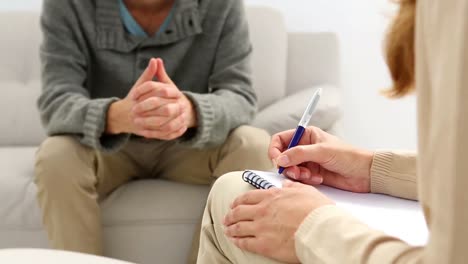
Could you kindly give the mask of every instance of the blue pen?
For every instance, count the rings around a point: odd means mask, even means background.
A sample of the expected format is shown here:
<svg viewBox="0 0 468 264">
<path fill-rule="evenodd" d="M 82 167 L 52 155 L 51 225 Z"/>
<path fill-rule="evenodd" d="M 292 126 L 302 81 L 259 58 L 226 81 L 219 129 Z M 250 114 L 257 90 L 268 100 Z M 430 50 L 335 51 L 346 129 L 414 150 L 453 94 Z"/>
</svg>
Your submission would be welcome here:
<svg viewBox="0 0 468 264">
<path fill-rule="evenodd" d="M 322 93 L 322 88 L 318 88 L 313 95 L 301 119 L 295 132 L 293 137 L 288 146 L 288 149 L 295 147 L 299 142 L 305 130 L 309 123 L 313 113 L 318 103 Z M 285 168 L 281 167 L 280 166 L 278 173 L 282 174 Z"/>
</svg>

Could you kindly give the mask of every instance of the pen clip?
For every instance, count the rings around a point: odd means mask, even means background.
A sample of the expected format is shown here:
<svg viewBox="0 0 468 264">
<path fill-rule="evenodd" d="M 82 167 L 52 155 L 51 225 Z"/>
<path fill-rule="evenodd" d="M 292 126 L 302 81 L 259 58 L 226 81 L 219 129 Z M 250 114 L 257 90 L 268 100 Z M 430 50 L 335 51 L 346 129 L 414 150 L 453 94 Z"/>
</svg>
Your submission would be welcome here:
<svg viewBox="0 0 468 264">
<path fill-rule="evenodd" d="M 313 113 L 315 110 L 321 96 L 322 92 L 322 88 L 318 88 L 316 92 L 313 95 L 301 119 L 298 126 L 307 127 L 309 123 Z"/>
</svg>

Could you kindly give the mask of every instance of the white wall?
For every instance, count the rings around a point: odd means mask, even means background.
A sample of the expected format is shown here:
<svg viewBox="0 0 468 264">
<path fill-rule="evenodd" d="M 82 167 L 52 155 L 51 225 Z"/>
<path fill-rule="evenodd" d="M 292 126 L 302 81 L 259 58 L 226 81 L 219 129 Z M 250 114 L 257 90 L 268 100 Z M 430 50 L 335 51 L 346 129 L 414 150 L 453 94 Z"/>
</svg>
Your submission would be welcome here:
<svg viewBox="0 0 468 264">
<path fill-rule="evenodd" d="M 389 86 L 390 82 L 382 56 L 382 39 L 391 13 L 392 7 L 387 0 L 245 0 L 248 5 L 265 5 L 279 9 L 284 13 L 288 27 L 292 31 L 332 31 L 338 34 L 341 44 L 342 66 L 342 81 L 344 100 L 344 136 L 350 143 L 369 148 L 399 148 L 414 149 L 416 145 L 415 101 L 413 97 L 397 101 L 386 99 L 379 95 L 378 91 Z M 0 0 L 0 9 L 35 9 L 40 6 L 41 0 Z"/>
<path fill-rule="evenodd" d="M 390 100 L 379 95 L 379 90 L 389 86 L 390 81 L 382 54 L 382 41 L 392 13 L 396 8 L 385 0 L 245 0 L 249 4 L 269 6 L 279 9 L 284 13 L 288 27 L 292 31 L 332 31 L 337 33 L 341 42 L 342 68 L 342 81 L 344 100 L 344 136 L 347 141 L 360 146 L 371 148 L 395 148 L 414 149 L 416 145 L 416 119 L 415 98 L 411 97 L 401 100 Z"/>
</svg>

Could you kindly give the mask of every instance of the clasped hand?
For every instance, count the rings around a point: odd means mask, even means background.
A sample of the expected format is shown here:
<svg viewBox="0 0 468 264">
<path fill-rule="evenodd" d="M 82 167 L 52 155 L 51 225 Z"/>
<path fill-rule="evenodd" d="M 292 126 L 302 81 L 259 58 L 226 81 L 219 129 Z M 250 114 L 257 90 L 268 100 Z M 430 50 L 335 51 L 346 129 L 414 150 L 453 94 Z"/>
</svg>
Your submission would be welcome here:
<svg viewBox="0 0 468 264">
<path fill-rule="evenodd" d="M 108 115 L 108 122 L 107 131 L 113 134 L 124 133 L 131 133 L 148 138 L 166 140 L 170 140 L 178 138 L 184 134 L 188 128 L 196 127 L 196 112 L 191 102 L 178 88 L 170 78 L 166 72 L 162 59 L 151 59 L 147 68 L 142 74 L 129 93 L 127 97 L 111 105 Z M 155 76 L 158 81 L 152 81 Z"/>
</svg>

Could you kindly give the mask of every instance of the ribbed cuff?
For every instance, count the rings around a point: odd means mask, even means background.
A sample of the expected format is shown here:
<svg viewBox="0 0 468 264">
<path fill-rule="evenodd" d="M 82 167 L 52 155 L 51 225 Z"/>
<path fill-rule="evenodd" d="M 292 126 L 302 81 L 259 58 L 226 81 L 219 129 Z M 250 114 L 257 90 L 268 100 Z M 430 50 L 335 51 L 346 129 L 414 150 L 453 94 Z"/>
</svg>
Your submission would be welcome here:
<svg viewBox="0 0 468 264">
<path fill-rule="evenodd" d="M 212 105 L 213 103 L 210 99 L 210 95 L 204 94 L 200 94 L 188 92 L 183 93 L 190 99 L 194 106 L 196 110 L 197 114 L 197 126 L 196 131 L 192 137 L 184 139 L 181 143 L 189 145 L 196 148 L 201 148 L 209 143 L 212 135 L 215 119 L 215 114 L 214 109 Z"/>
<path fill-rule="evenodd" d="M 112 152 L 117 150 L 127 142 L 129 135 L 124 134 L 120 135 L 104 135 L 105 130 L 106 126 L 106 121 L 107 113 L 109 108 L 112 103 L 118 100 L 117 98 L 111 98 L 107 99 L 95 99 L 90 102 L 86 115 L 85 120 L 83 127 L 83 137 L 81 141 L 84 144 L 96 149 L 107 152 Z"/>
<path fill-rule="evenodd" d="M 389 194 L 388 189 L 389 184 L 387 183 L 391 180 L 389 176 L 391 170 L 393 157 L 393 153 L 391 152 L 378 151 L 374 154 L 373 163 L 372 161 L 370 180 L 371 184 L 370 185 L 372 193 Z"/>
</svg>

